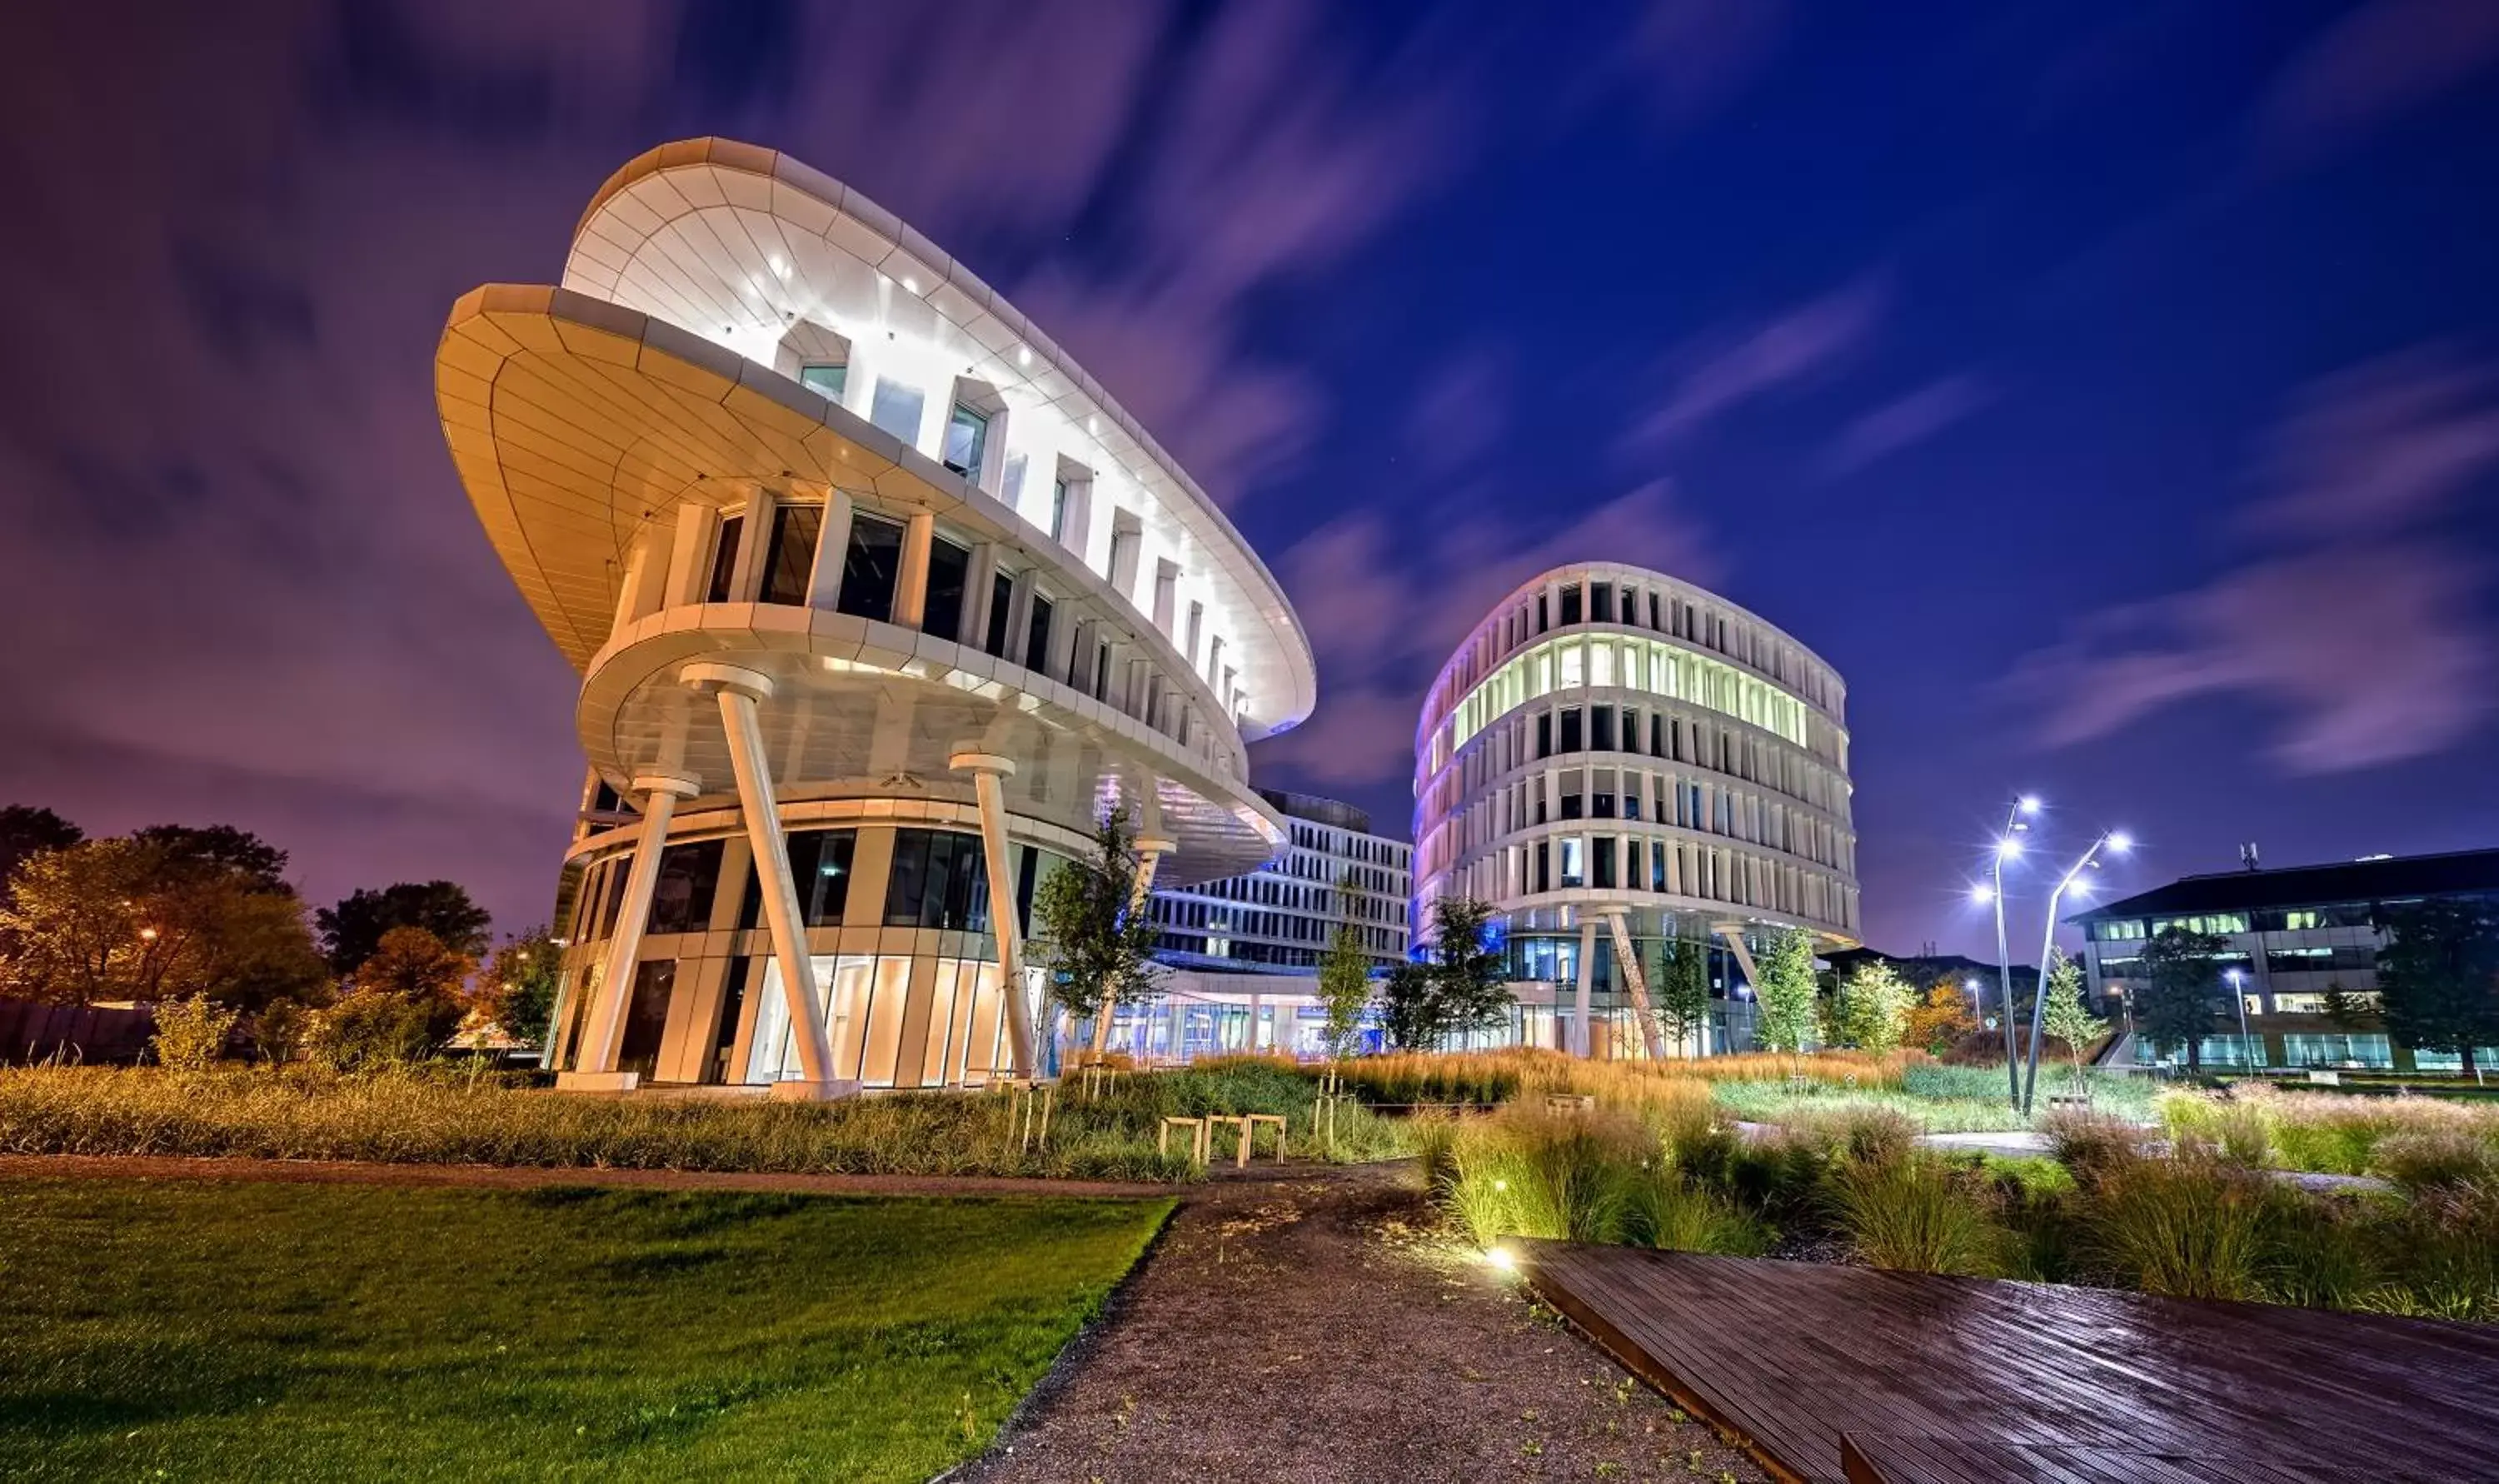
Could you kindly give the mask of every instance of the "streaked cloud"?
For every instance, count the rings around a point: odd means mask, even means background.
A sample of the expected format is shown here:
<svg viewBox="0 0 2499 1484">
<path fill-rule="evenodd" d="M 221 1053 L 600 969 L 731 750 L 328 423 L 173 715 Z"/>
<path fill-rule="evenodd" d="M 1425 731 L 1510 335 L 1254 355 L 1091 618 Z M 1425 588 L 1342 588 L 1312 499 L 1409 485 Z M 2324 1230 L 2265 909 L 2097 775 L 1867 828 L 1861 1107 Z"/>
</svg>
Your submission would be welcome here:
<svg viewBox="0 0 2499 1484">
<path fill-rule="evenodd" d="M 1834 442 L 1825 463 L 1832 473 L 1842 476 L 1931 440 L 1995 401 L 1994 390 L 1974 375 L 1959 374 L 1933 380 L 1901 397 L 1871 409 L 1850 423 Z"/>
<path fill-rule="evenodd" d="M 1658 406 L 1634 424 L 1623 439 L 1628 447 L 1644 448 L 1676 442 L 1751 403 L 1821 376 L 1861 347 L 1871 338 L 1885 311 L 1889 295 L 1880 281 L 1869 276 L 1734 332 L 1703 337 L 1686 343 L 1668 358 L 1670 388 Z"/>
</svg>

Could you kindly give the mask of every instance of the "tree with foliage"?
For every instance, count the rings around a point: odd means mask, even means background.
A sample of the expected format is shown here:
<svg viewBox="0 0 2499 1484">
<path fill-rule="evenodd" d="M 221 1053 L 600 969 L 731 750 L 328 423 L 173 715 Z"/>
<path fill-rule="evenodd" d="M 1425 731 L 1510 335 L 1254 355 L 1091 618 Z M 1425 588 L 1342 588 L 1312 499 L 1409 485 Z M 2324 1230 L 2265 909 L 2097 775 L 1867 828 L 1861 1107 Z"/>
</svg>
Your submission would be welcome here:
<svg viewBox="0 0 2499 1484">
<path fill-rule="evenodd" d="M 2045 1032 L 2067 1045 L 2077 1093 L 2088 1087 L 2081 1061 L 2083 1048 L 2096 1041 L 2105 1029 L 2105 1021 L 2085 1004 L 2083 967 L 2058 950 L 2051 950 L 2046 976 L 2046 999 L 2042 1009 Z"/>
<path fill-rule="evenodd" d="M 1160 974 L 1152 954 L 1160 935 L 1140 887 L 1142 865 L 1125 804 L 1106 813 L 1096 823 L 1088 856 L 1062 863 L 1043 880 L 1033 896 L 1031 958 L 1047 972 L 1051 997 L 1074 1016 L 1093 1017 L 1093 1051 L 1099 1055 L 1108 1046 L 1112 1020 L 1119 1005 L 1141 1003 L 1157 991 Z"/>
<path fill-rule="evenodd" d="M 0 806 L 0 896 L 5 896 L 9 879 L 22 861 L 43 852 L 64 849 L 81 842 L 84 837 L 81 828 L 49 808 L 21 805 Z"/>
<path fill-rule="evenodd" d="M 1395 965 L 1384 978 L 1380 991 L 1382 1032 L 1390 1046 L 1401 1050 L 1422 1050 L 1434 1048 L 1445 1032 L 1434 974 L 1428 965 L 1409 960 Z"/>
<path fill-rule="evenodd" d="M 0 977 L 20 997 L 67 1003 L 129 1000 L 151 1002 L 199 996 L 249 1012 L 279 998 L 319 999 L 326 990 L 326 975 L 292 891 L 266 889 L 259 872 L 183 852 L 180 842 L 170 844 L 156 836 L 93 840 L 33 855 L 18 867 L 11 899 L 0 907 L 0 932 L 12 945 Z"/>
<path fill-rule="evenodd" d="M 2386 939 L 2377 952 L 2381 1015 L 2390 1037 L 2400 1046 L 2459 1055 L 2464 1076 L 2477 1075 L 2476 1048 L 2499 1043 L 2499 914 L 2480 901 L 2449 898 L 2380 908 L 2376 923 Z"/>
<path fill-rule="evenodd" d="M 1708 947 L 1704 944 L 1670 939 L 1660 950 L 1651 987 L 1652 1003 L 1665 1038 L 1679 1048 L 1689 1044 L 1707 1024 L 1709 1008 Z"/>
<path fill-rule="evenodd" d="M 1878 1055 L 1890 1053 L 1902 1044 L 1914 996 L 1910 984 L 1887 963 L 1869 959 L 1855 966 L 1839 984 L 1835 999 L 1835 1021 L 1840 1037 L 1862 1050 Z"/>
<path fill-rule="evenodd" d="M 1316 971 L 1316 995 L 1325 1013 L 1323 1035 L 1331 1059 L 1344 1057 L 1350 1049 L 1372 996 L 1372 963 L 1362 943 L 1360 927 L 1349 918 L 1337 925 Z M 1355 884 L 1349 872 L 1339 881 L 1336 888 L 1341 902 L 1351 903 Z"/>
<path fill-rule="evenodd" d="M 1762 982 L 1755 985 L 1758 1007 L 1756 1037 L 1769 1050 L 1801 1053 L 1810 1042 L 1816 1029 L 1818 989 L 1810 936 L 1800 929 L 1783 929 L 1770 932 L 1757 960 Z"/>
<path fill-rule="evenodd" d="M 1433 902 L 1429 964 L 1444 1032 L 1465 1033 L 1491 1029 L 1506 1023 L 1516 999 L 1508 986 L 1504 956 L 1488 940 L 1495 912 L 1490 904 L 1477 898 L 1442 896 Z"/>
<path fill-rule="evenodd" d="M 148 1048 L 160 1067 L 178 1072 L 205 1071 L 222 1055 L 240 1014 L 197 996 L 159 1003 L 154 1010 L 154 1028 Z"/>
<path fill-rule="evenodd" d="M 507 1038 L 532 1047 L 544 1041 L 562 978 L 562 950 L 546 926 L 536 926 L 508 939 L 496 952 L 479 978 L 477 999 L 481 1010 Z"/>
<path fill-rule="evenodd" d="M 1931 984 L 1922 1001 L 1909 1011 L 1904 1027 L 1904 1043 L 1938 1056 L 1980 1029 L 1980 1023 L 1962 982 L 1949 973 Z"/>
<path fill-rule="evenodd" d="M 230 825 L 191 826 L 165 824 L 145 827 L 133 833 L 132 840 L 159 850 L 164 868 L 170 872 L 196 871 L 207 876 L 237 879 L 245 890 L 293 896 L 294 888 L 283 877 L 289 855 L 250 832 Z"/>
<path fill-rule="evenodd" d="M 477 968 L 475 958 L 451 947 L 422 927 L 397 927 L 388 931 L 349 982 L 351 992 L 381 995 L 418 1009 L 422 1014 L 428 1051 L 440 1047 L 456 1033 L 472 1006 L 467 983 Z"/>
<path fill-rule="evenodd" d="M 452 952 L 482 958 L 490 945 L 491 917 L 459 885 L 442 879 L 424 883 L 399 883 L 379 890 L 360 888 L 332 907 L 316 911 L 315 922 L 333 971 L 343 978 L 352 975 L 376 951 L 382 938 L 395 927 L 414 927 L 426 931 Z"/>
<path fill-rule="evenodd" d="M 2147 942 L 2141 953 L 2143 984 L 2137 994 L 2135 1016 L 2136 1030 L 2159 1051 L 2170 1052 L 2183 1046 L 2191 1075 L 2200 1073 L 2200 1042 L 2213 1023 L 2219 976 L 2214 961 L 2229 950 L 2225 938 L 2171 924 Z"/>
</svg>

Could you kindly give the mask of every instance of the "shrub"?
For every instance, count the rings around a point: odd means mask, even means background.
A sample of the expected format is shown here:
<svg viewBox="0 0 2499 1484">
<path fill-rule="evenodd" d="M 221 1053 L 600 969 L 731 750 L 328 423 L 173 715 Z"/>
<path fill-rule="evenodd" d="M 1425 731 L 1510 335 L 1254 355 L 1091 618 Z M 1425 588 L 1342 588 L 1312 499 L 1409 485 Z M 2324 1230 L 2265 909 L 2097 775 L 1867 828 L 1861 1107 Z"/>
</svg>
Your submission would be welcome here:
<svg viewBox="0 0 2499 1484">
<path fill-rule="evenodd" d="M 2103 1171 L 2088 1191 L 2084 1211 L 2087 1253 L 2111 1274 L 2145 1292 L 2187 1298 L 2256 1300 L 2265 1297 L 2266 1225 L 2277 1216 L 2282 1194 L 2268 1177 L 2206 1160 L 2136 1159 Z"/>
<path fill-rule="evenodd" d="M 2375 1172 L 2417 1196 L 2499 1176 L 2499 1160 L 2486 1143 L 2458 1129 L 2393 1134 L 2377 1142 L 2370 1161 Z"/>
<path fill-rule="evenodd" d="M 2090 1186 L 2142 1159 L 2147 1132 L 2130 1122 L 2104 1114 L 2071 1110 L 2057 1110 L 2040 1120 L 2054 1156 L 2073 1175 L 2078 1184 Z"/>
<path fill-rule="evenodd" d="M 1813 1144 L 1833 1159 L 1851 1164 L 1886 1164 L 1907 1159 L 1921 1131 L 1905 1114 L 1880 1106 L 1850 1104 L 1792 1116 L 1786 1126 L 1794 1136 Z"/>
<path fill-rule="evenodd" d="M 154 1007 L 154 1031 L 148 1046 L 156 1063 L 172 1071 L 196 1072 L 211 1066 L 221 1055 L 239 1017 L 238 1012 L 215 1005 L 201 994 L 187 998 L 163 1001 Z"/>
<path fill-rule="evenodd" d="M 432 1007 L 425 1003 L 377 990 L 362 989 L 350 992 L 313 1016 L 304 1043 L 308 1056 L 317 1065 L 337 1073 L 406 1066 L 423 1058 L 435 1045 Z"/>
<path fill-rule="evenodd" d="M 1858 1258 L 1877 1268 L 1992 1276 L 2003 1271 L 2012 1244 L 2010 1234 L 1993 1219 L 1996 1202 L 1983 1182 L 1934 1157 L 1922 1155 L 1845 1163 L 1832 1173 L 1831 1194 L 1838 1225 Z"/>
<path fill-rule="evenodd" d="M 1653 1171 L 1628 1182 L 1623 1202 L 1623 1241 L 1654 1248 L 1741 1256 L 1759 1256 L 1770 1246 L 1771 1234 L 1762 1222 L 1705 1186 L 1671 1171 Z"/>
</svg>

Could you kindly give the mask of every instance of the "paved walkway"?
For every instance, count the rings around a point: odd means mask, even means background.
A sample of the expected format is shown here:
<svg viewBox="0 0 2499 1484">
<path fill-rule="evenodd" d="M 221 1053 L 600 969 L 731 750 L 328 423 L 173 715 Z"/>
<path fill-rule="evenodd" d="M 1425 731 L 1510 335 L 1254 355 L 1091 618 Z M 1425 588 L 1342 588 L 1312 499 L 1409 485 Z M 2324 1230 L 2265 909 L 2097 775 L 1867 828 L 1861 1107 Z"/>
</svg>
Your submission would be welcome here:
<svg viewBox="0 0 2499 1484">
<path fill-rule="evenodd" d="M 1426 1210 L 1407 1168 L 1374 1167 L 1268 1182 L 1222 1181 L 1196 1190 L 1101 1325 L 1075 1344 L 992 1451 L 961 1472 L 963 1484 L 1055 1481 L 1147 1484 L 1174 1481 L 1449 1481 L 1515 1478 L 1762 1480 L 1760 1468 L 1522 1297 L 1516 1283 L 1425 1237 Z"/>
</svg>

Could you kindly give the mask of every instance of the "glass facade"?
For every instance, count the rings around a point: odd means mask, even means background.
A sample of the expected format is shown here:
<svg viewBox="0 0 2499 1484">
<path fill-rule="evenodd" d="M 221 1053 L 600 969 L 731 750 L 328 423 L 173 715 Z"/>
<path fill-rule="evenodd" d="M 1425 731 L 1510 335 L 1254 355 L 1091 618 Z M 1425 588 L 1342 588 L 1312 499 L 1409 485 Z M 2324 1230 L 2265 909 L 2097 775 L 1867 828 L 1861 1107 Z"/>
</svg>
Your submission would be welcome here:
<svg viewBox="0 0 2499 1484">
<path fill-rule="evenodd" d="M 853 518 L 836 608 L 841 613 L 882 622 L 891 622 L 905 530 L 904 525 L 857 511 Z"/>
</svg>

